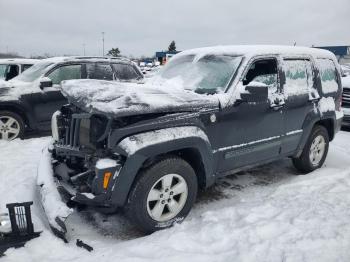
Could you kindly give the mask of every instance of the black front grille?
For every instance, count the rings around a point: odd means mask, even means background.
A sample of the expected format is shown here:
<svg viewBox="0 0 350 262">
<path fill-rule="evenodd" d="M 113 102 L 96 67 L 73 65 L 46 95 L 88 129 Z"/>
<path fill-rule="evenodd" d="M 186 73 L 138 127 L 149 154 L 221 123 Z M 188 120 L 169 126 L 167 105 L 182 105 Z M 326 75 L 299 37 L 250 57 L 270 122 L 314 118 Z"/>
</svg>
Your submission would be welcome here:
<svg viewBox="0 0 350 262">
<path fill-rule="evenodd" d="M 79 134 L 81 118 L 75 118 L 73 115 L 72 118 L 66 123 L 64 139 L 64 144 L 73 147 L 79 147 Z"/>
<path fill-rule="evenodd" d="M 343 89 L 342 100 L 342 106 L 345 107 L 350 107 L 350 89 L 345 88 Z"/>
</svg>

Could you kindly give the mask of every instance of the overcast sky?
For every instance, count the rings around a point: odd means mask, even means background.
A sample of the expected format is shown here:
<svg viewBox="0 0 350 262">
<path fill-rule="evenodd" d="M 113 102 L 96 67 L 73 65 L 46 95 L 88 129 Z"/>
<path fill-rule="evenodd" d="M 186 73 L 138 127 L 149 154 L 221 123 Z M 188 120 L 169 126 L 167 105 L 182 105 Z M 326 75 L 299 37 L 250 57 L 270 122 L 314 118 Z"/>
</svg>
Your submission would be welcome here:
<svg viewBox="0 0 350 262">
<path fill-rule="evenodd" d="M 233 0 L 112 0 L 0 0 L 0 52 L 10 51 L 26 56 L 48 54 L 55 55 L 74 54 L 83 55 L 83 44 L 86 44 L 86 55 L 102 55 L 102 31 L 105 31 L 105 50 L 118 46 L 123 55 L 153 55 L 155 51 L 167 49 L 171 40 L 175 40 L 178 50 L 221 44 L 293 44 L 309 46 L 314 45 L 350 45 L 350 0 L 245 0 L 239 1 Z"/>
</svg>

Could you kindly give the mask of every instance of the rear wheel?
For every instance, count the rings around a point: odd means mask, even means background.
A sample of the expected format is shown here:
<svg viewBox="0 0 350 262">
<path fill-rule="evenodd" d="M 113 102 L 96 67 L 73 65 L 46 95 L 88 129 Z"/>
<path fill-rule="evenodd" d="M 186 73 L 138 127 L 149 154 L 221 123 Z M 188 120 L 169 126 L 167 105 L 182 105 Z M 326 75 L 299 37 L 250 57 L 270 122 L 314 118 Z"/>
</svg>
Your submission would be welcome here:
<svg viewBox="0 0 350 262">
<path fill-rule="evenodd" d="M 22 117 L 17 114 L 13 112 L 7 111 L 0 111 L 0 140 L 12 140 L 16 138 L 23 138 L 25 125 L 23 120 Z"/>
<path fill-rule="evenodd" d="M 293 159 L 293 163 L 296 168 L 303 173 L 307 173 L 312 171 L 322 166 L 326 158 L 328 152 L 329 144 L 329 137 L 327 129 L 325 127 L 316 125 L 313 129 L 300 157 Z"/>
<path fill-rule="evenodd" d="M 127 205 L 125 209 L 127 217 L 140 229 L 146 233 L 151 233 L 158 230 L 170 227 L 177 222 L 181 222 L 189 213 L 194 203 L 197 193 L 197 180 L 196 175 L 193 169 L 187 162 L 180 158 L 176 157 L 170 157 L 159 161 L 141 173 L 139 178 L 136 182 L 130 193 Z"/>
</svg>

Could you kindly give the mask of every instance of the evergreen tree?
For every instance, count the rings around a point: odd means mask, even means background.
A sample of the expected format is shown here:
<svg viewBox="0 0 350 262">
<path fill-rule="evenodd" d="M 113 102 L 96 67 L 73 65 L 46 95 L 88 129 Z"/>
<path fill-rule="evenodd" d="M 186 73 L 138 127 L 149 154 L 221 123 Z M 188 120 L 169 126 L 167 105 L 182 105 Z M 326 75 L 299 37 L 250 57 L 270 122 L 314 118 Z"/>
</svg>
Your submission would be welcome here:
<svg viewBox="0 0 350 262">
<path fill-rule="evenodd" d="M 168 51 L 172 52 L 176 51 L 176 45 L 174 39 L 170 44 L 168 48 Z"/>
<path fill-rule="evenodd" d="M 112 48 L 112 49 L 108 51 L 107 55 L 110 56 L 116 57 L 120 56 L 120 52 L 119 48 Z"/>
</svg>

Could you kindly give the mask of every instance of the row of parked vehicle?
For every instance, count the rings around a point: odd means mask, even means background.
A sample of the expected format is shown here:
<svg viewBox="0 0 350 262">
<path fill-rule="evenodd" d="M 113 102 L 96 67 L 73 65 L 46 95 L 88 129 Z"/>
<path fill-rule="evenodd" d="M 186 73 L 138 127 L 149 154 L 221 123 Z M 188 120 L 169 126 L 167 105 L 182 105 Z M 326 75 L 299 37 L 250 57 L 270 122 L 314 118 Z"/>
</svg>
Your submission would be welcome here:
<svg viewBox="0 0 350 262">
<path fill-rule="evenodd" d="M 124 59 L 88 58 L 59 58 L 43 60 L 9 82 L 7 86 L 0 89 L 0 118 L 2 126 L 2 137 L 8 139 L 21 136 L 25 127 L 43 129 L 49 128 L 51 115 L 52 135 L 55 141 L 52 147 L 44 151 L 38 170 L 38 185 L 49 222 L 55 233 L 63 237 L 66 232 L 64 223 L 69 215 L 74 204 L 93 206 L 107 212 L 123 211 L 141 230 L 147 233 L 169 227 L 185 218 L 194 204 L 198 190 L 210 187 L 218 178 L 243 169 L 288 157 L 301 173 L 308 173 L 322 166 L 327 155 L 329 144 L 340 128 L 343 115 L 341 110 L 342 85 L 340 68 L 335 56 L 328 51 L 311 48 L 276 46 L 229 46 L 188 50 L 175 55 L 154 77 L 144 82 L 143 75 L 133 63 Z M 63 198 L 61 202 L 57 197 L 57 189 Z"/>
<path fill-rule="evenodd" d="M 67 99 L 63 96 L 59 88 L 60 83 L 65 80 L 74 79 L 95 79 L 113 81 L 125 81 L 134 82 L 143 80 L 143 75 L 135 64 L 128 59 L 120 58 L 84 57 L 57 57 L 38 61 L 27 70 L 7 82 L 3 82 L 0 88 L 0 139 L 11 140 L 25 135 L 25 131 L 48 131 L 51 127 L 51 115 L 62 106 L 67 103 Z M 14 67 L 20 70 L 24 69 L 31 64 L 26 59 L 8 64 L 6 79 L 10 79 L 10 72 L 12 72 Z"/>
</svg>

